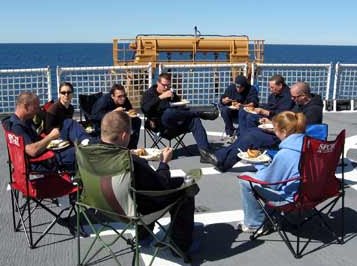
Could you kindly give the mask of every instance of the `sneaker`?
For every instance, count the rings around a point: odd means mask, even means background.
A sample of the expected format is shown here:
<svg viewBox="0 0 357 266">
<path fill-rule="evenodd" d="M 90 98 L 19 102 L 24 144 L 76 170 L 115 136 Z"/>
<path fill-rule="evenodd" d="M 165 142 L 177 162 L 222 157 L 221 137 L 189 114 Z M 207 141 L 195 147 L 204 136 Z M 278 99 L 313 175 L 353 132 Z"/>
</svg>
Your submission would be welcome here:
<svg viewBox="0 0 357 266">
<path fill-rule="evenodd" d="M 242 221 L 240 221 L 237 226 L 237 230 L 244 233 L 251 233 L 251 234 L 256 232 L 258 228 L 249 227 L 245 225 Z M 263 233 L 264 230 L 262 226 L 258 231 L 257 234 L 259 234 Z"/>
<path fill-rule="evenodd" d="M 225 141 L 227 144 L 231 144 L 235 142 L 236 138 L 236 136 L 234 135 L 232 136 L 227 136 Z"/>
</svg>

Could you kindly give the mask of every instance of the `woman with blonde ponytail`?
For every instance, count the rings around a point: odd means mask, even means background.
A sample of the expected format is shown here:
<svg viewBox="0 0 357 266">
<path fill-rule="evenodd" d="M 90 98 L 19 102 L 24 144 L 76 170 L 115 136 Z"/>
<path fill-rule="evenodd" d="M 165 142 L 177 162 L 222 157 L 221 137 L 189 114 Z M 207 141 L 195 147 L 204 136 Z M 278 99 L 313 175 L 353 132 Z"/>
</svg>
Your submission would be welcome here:
<svg viewBox="0 0 357 266">
<path fill-rule="evenodd" d="M 243 173 L 243 175 L 248 175 L 265 182 L 274 183 L 299 176 L 299 163 L 306 124 L 305 114 L 286 111 L 278 114 L 272 120 L 276 136 L 281 140 L 279 147 L 279 151 L 275 156 L 272 162 L 267 166 L 262 168 L 255 173 Z M 241 193 L 244 213 L 244 220 L 238 224 L 238 229 L 244 232 L 251 232 L 256 230 L 263 222 L 265 218 L 264 212 L 254 198 L 251 188 L 250 183 L 244 180 L 240 180 Z M 262 186 L 255 184 L 254 186 L 258 193 L 268 200 L 278 205 L 286 204 L 293 201 L 294 196 L 298 189 L 299 181 L 292 181 L 285 184 L 279 184 L 272 186 Z"/>
</svg>

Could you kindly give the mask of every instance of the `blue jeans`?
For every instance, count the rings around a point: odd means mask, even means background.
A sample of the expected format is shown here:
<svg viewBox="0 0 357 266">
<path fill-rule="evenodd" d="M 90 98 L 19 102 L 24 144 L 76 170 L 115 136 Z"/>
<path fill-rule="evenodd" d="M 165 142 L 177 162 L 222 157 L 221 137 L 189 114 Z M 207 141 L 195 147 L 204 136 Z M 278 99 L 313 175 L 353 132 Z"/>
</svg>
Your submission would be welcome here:
<svg viewBox="0 0 357 266">
<path fill-rule="evenodd" d="M 70 141 L 74 143 L 79 142 L 80 142 L 85 139 L 90 139 L 91 137 L 90 136 L 78 122 L 72 119 L 65 119 L 63 123 L 62 127 L 60 131 L 60 137 L 61 139 Z"/>
<path fill-rule="evenodd" d="M 210 146 L 209 145 L 206 132 L 197 113 L 187 109 L 173 108 L 167 108 L 164 112 L 161 118 L 161 122 L 164 127 L 171 129 L 178 128 L 187 130 L 187 132 L 191 132 L 196 142 L 199 149 L 208 150 Z"/>
<path fill-rule="evenodd" d="M 265 215 L 263 210 L 255 198 L 250 185 L 250 182 L 240 179 L 239 181 L 240 183 L 241 195 L 244 214 L 244 224 L 250 228 L 257 228 L 263 223 L 265 219 Z M 257 184 L 253 184 L 253 186 L 257 191 L 260 196 L 269 201 L 273 202 L 275 206 L 282 205 L 289 203 L 277 191 Z M 248 172 L 241 175 L 247 175 L 255 178 L 255 173 Z"/>
<path fill-rule="evenodd" d="M 225 126 L 225 132 L 228 136 L 232 136 L 234 133 L 235 129 L 233 125 L 233 123 L 238 123 L 238 110 L 230 109 L 229 106 L 224 105 L 220 104 L 219 107 L 221 112 L 221 116 L 224 122 Z"/>
</svg>

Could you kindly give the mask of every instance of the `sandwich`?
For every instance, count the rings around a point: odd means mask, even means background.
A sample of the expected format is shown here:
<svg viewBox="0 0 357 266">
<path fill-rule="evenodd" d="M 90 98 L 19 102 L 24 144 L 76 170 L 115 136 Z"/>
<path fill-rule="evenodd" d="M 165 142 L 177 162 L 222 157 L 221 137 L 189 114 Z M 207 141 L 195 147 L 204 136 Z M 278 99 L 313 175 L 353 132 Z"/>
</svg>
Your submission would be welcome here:
<svg viewBox="0 0 357 266">
<path fill-rule="evenodd" d="M 135 109 L 132 109 L 127 112 L 129 116 L 137 116 L 137 113 Z"/>
<path fill-rule="evenodd" d="M 144 149 L 146 148 L 142 148 L 134 150 L 134 154 L 140 157 L 141 156 L 146 156 L 147 154 L 146 150 Z"/>
<path fill-rule="evenodd" d="M 261 155 L 261 151 L 260 150 L 252 149 L 248 149 L 247 152 L 248 157 L 251 158 L 256 158 L 260 156 Z"/>
</svg>

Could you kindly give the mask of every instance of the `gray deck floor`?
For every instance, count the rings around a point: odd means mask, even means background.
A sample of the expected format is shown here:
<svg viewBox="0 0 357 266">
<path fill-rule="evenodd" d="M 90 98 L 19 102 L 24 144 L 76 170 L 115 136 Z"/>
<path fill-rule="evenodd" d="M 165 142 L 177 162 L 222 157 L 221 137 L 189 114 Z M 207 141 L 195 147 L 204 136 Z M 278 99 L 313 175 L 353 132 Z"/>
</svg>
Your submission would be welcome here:
<svg viewBox="0 0 357 266">
<path fill-rule="evenodd" d="M 196 208 L 195 223 L 203 225 L 203 231 L 195 234 L 199 235 L 201 244 L 200 252 L 194 255 L 193 265 L 315 265 L 357 265 L 357 254 L 356 250 L 357 242 L 357 196 L 356 185 L 357 175 L 352 164 L 348 161 L 346 184 L 352 186 L 346 189 L 346 222 L 346 242 L 342 245 L 328 242 L 329 238 L 320 228 L 314 228 L 313 232 L 314 238 L 307 251 L 309 253 L 299 260 L 294 259 L 285 245 L 275 232 L 256 241 L 249 241 L 249 235 L 237 233 L 236 224 L 242 217 L 240 194 L 236 176 L 239 169 L 235 168 L 223 174 L 215 172 L 210 165 L 199 163 L 199 156 L 184 156 L 179 151 L 179 155 L 171 164 L 172 169 L 186 169 L 202 167 L 205 174 L 199 182 L 201 191 L 196 198 Z M 0 137 L 1 152 L 0 167 L 1 171 L 0 188 L 0 222 L 1 226 L 0 235 L 0 265 L 76 265 L 76 242 L 69 233 L 66 227 L 56 225 L 54 229 L 55 234 L 51 234 L 42 240 L 40 247 L 32 250 L 28 248 L 24 234 L 19 232 L 13 232 L 12 225 L 10 194 L 6 189 L 8 180 L 7 155 L 2 130 Z M 357 133 L 356 113 L 329 113 L 324 115 L 326 121 L 329 125 L 329 138 L 335 137 L 341 129 L 346 128 L 349 139 L 348 146 L 356 144 L 354 137 Z M 217 147 L 224 145 L 219 136 L 224 124 L 220 118 L 213 122 L 209 121 L 204 123 L 209 135 L 209 140 Z M 183 265 L 182 260 L 174 258 L 167 251 L 153 265 Z M 131 265 L 131 252 L 121 257 L 123 265 Z M 141 262 L 146 265 L 150 258 L 151 249 L 147 248 Z M 194 142 L 191 136 L 187 136 L 184 142 L 194 149 Z M 112 260 L 101 262 L 95 265 L 114 265 Z M 89 244 L 90 238 L 84 239 L 84 246 Z M 322 239 L 326 242 L 322 245 L 317 239 Z M 111 238 L 110 234 L 105 238 Z M 215 132 L 219 134 L 211 134 Z"/>
</svg>

